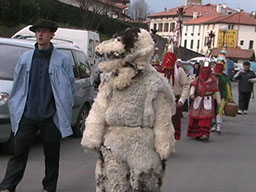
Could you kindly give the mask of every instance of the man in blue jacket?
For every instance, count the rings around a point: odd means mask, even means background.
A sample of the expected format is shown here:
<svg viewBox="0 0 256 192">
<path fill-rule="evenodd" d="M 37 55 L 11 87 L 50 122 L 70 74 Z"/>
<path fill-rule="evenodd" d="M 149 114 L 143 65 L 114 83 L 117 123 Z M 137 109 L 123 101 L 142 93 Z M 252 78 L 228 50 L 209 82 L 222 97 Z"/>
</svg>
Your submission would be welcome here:
<svg viewBox="0 0 256 192">
<path fill-rule="evenodd" d="M 9 161 L 5 176 L 0 185 L 0 192 L 11 192 L 15 191 L 16 187 L 23 177 L 27 161 L 30 145 L 39 129 L 42 140 L 45 158 L 45 176 L 42 182 L 43 186 L 43 191 L 48 192 L 55 192 L 57 187 L 57 182 L 59 170 L 59 163 L 60 141 L 61 137 L 66 137 L 72 134 L 71 124 L 74 87 L 74 77 L 71 58 L 55 49 L 50 41 L 53 37 L 58 27 L 55 23 L 48 21 L 42 21 L 30 27 L 31 31 L 35 32 L 37 42 L 34 49 L 23 54 L 16 65 L 14 77 L 14 82 L 9 102 L 9 108 L 11 119 L 12 127 L 15 137 L 15 142 L 14 155 Z"/>
</svg>

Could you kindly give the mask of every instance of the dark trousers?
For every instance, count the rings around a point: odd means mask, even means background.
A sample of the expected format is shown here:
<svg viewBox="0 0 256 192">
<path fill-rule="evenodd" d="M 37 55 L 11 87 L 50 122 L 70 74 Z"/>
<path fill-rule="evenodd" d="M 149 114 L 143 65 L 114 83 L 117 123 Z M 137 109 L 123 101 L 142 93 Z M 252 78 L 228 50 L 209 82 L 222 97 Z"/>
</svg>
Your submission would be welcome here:
<svg viewBox="0 0 256 192">
<path fill-rule="evenodd" d="M 44 153 L 45 159 L 45 176 L 42 182 L 43 188 L 49 192 L 56 192 L 57 183 L 59 168 L 59 163 L 60 141 L 61 136 L 58 129 L 55 125 L 52 118 L 42 121 L 35 121 L 27 118 L 23 116 L 21 120 L 19 125 L 19 129 L 15 137 L 15 144 L 14 153 L 13 157 L 9 160 L 5 176 L 3 180 L 0 185 L 0 189 L 4 190 L 7 189 L 12 192 L 15 192 L 16 187 L 23 177 L 27 162 L 29 151 L 30 146 L 34 139 L 38 130 L 40 131 L 40 136 L 42 140 L 43 144 Z"/>
<path fill-rule="evenodd" d="M 239 92 L 239 109 L 242 110 L 248 110 L 250 98 L 251 98 L 251 92 Z"/>
<path fill-rule="evenodd" d="M 177 107 L 176 109 L 176 113 L 173 117 L 172 115 L 172 121 L 175 131 L 175 140 L 180 140 L 181 136 L 181 125 L 182 111 L 182 107 Z"/>
</svg>

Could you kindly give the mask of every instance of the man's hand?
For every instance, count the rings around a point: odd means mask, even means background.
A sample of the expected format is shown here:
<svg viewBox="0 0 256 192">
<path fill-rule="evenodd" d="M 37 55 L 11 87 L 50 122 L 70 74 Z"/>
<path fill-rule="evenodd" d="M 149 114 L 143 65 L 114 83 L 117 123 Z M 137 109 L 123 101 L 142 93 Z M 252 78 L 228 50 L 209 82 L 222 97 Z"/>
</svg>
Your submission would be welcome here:
<svg viewBox="0 0 256 192">
<path fill-rule="evenodd" d="M 193 101 L 195 99 L 195 95 L 191 95 L 190 97 Z"/>
<path fill-rule="evenodd" d="M 182 107 L 183 106 L 183 102 L 179 101 L 178 102 L 177 107 Z"/>
</svg>

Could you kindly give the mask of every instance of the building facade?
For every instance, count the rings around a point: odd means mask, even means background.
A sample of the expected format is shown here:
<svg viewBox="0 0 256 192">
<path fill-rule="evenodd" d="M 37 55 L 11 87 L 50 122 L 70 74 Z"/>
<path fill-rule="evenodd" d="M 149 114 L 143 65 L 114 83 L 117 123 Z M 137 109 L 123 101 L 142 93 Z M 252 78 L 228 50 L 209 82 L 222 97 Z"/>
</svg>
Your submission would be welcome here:
<svg viewBox="0 0 256 192">
<path fill-rule="evenodd" d="M 236 49 L 256 50 L 256 19 L 248 13 L 242 12 L 238 12 L 228 15 L 224 15 L 202 18 L 197 19 L 184 22 L 183 28 L 182 39 L 182 46 L 188 49 L 204 54 L 208 50 L 207 43 L 209 40 L 209 33 L 214 32 L 215 36 L 212 41 L 211 47 L 216 48 L 222 48 L 224 47 Z"/>
<path fill-rule="evenodd" d="M 156 30 L 158 35 L 168 39 L 174 35 L 178 20 L 177 10 L 182 7 L 185 13 L 182 18 L 182 25 L 181 46 L 204 55 L 208 48 L 207 43 L 209 43 L 209 34 L 212 33 L 216 36 L 212 40 L 211 47 L 216 49 L 225 47 L 229 48 L 230 52 L 240 55 L 246 55 L 245 52 L 248 53 L 246 57 L 236 60 L 241 63 L 243 59 L 247 59 L 254 58 L 249 56 L 253 52 L 250 50 L 256 50 L 256 14 L 251 14 L 238 10 L 231 9 L 225 4 L 209 4 L 201 5 L 202 1 L 192 0 L 187 0 L 187 5 L 182 6 L 171 9 L 164 9 L 164 11 L 150 15 L 150 29 Z"/>
<path fill-rule="evenodd" d="M 236 12 L 236 11 L 230 8 L 229 8 L 225 5 L 219 5 L 211 4 L 201 5 L 201 1 L 191 0 L 192 1 L 187 0 L 187 5 L 185 5 L 171 9 L 169 9 L 165 8 L 164 11 L 150 15 L 148 16 L 150 20 L 150 29 L 152 29 L 157 30 L 157 34 L 165 38 L 169 38 L 173 33 L 174 32 L 177 25 L 178 20 L 178 16 L 177 12 L 179 8 L 183 8 L 184 12 L 185 12 L 181 20 L 182 20 L 183 23 L 187 21 L 199 18 L 215 16 L 221 14 L 230 14 Z"/>
</svg>

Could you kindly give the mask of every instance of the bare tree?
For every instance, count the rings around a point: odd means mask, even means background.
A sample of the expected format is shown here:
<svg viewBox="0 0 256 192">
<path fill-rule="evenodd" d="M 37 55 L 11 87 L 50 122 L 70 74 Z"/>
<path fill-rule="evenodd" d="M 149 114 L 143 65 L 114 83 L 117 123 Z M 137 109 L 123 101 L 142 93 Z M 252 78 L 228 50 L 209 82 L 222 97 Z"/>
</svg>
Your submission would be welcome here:
<svg viewBox="0 0 256 192">
<path fill-rule="evenodd" d="M 137 0 L 132 4 L 130 5 L 128 11 L 131 18 L 136 21 L 144 21 L 148 18 L 147 17 L 150 13 L 148 4 L 144 1 L 146 0 Z"/>
<path fill-rule="evenodd" d="M 107 14 L 109 10 L 111 10 L 117 1 L 118 0 L 75 0 L 76 2 L 79 6 L 81 8 L 84 10 L 93 12 L 97 14 L 101 14 L 105 15 Z"/>
<path fill-rule="evenodd" d="M 118 0 L 72 0 L 76 2 L 82 12 L 82 20 L 85 28 L 87 28 L 91 30 L 97 30 L 101 23 L 97 18 L 96 20 L 97 15 L 107 15 L 113 8 L 115 4 Z M 90 12 L 94 13 L 95 14 L 90 14 Z"/>
</svg>

